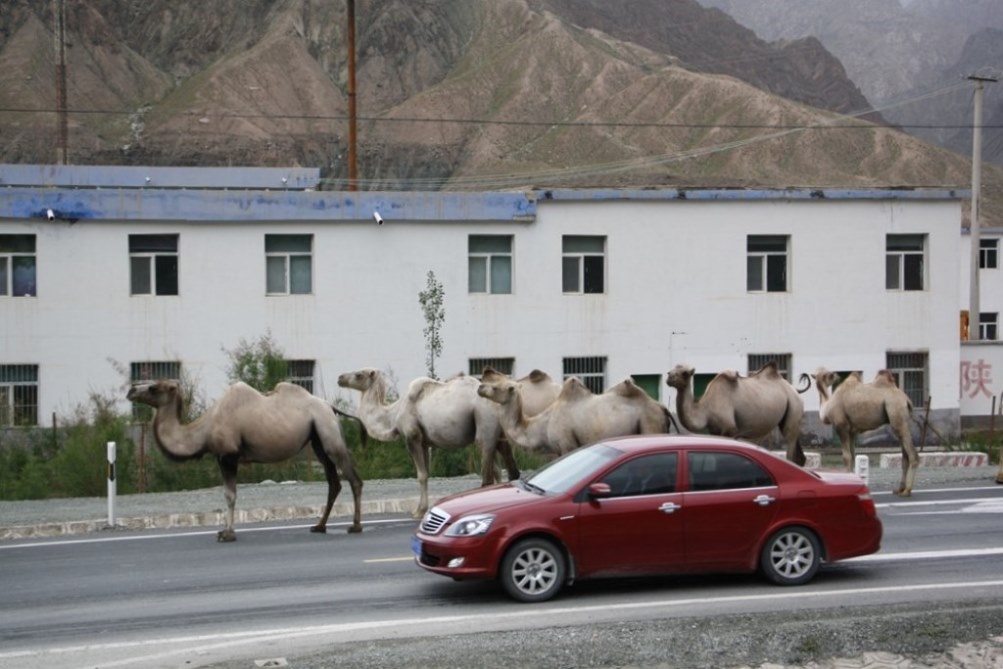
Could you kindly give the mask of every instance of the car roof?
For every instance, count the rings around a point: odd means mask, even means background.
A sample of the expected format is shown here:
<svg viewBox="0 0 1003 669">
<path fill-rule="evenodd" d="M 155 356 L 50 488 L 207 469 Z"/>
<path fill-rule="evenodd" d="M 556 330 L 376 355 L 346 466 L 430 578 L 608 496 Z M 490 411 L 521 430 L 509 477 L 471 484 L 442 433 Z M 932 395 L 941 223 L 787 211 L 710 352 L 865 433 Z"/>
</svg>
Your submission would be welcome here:
<svg viewBox="0 0 1003 669">
<path fill-rule="evenodd" d="M 667 446 L 679 448 L 686 447 L 722 447 L 737 448 L 742 450 L 761 451 L 762 449 L 752 444 L 725 437 L 690 434 L 647 434 L 643 435 L 634 435 L 604 439 L 601 443 L 607 444 L 625 452 L 643 451 L 653 448 L 663 448 Z"/>
</svg>

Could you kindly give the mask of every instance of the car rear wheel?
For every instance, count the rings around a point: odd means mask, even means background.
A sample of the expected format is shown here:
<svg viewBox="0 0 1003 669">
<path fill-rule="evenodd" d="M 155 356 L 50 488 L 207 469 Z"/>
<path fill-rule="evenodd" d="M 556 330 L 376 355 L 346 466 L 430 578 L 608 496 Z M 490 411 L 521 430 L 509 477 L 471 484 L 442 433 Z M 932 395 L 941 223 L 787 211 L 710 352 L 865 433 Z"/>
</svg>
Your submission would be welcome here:
<svg viewBox="0 0 1003 669">
<path fill-rule="evenodd" d="M 563 586 L 566 570 L 565 559 L 561 550 L 550 540 L 539 538 L 529 538 L 518 542 L 509 549 L 502 561 L 500 579 L 504 588 L 511 597 L 521 602 L 541 602 L 552 598 Z"/>
<path fill-rule="evenodd" d="M 770 581 L 782 585 L 799 585 L 809 582 L 815 575 L 821 562 L 821 551 L 819 542 L 814 533 L 804 528 L 790 527 L 778 531 L 767 541 L 762 550 L 760 561 L 761 570 Z"/>
</svg>

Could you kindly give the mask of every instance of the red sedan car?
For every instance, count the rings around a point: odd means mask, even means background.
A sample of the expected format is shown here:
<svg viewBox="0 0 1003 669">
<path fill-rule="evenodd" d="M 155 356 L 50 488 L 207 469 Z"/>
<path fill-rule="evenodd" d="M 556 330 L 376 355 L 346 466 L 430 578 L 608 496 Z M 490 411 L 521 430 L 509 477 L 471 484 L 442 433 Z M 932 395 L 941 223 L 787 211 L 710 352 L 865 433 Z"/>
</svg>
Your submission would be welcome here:
<svg viewBox="0 0 1003 669">
<path fill-rule="evenodd" d="M 850 473 L 809 471 L 757 447 L 730 439 L 682 435 L 645 435 L 607 440 L 572 452 L 552 462 L 525 479 L 454 495 L 439 501 L 422 520 L 411 542 L 417 564 L 429 571 L 456 579 L 498 579 L 512 598 L 530 603 L 550 599 L 565 585 L 579 579 L 612 576 L 698 572 L 762 572 L 769 580 L 782 585 L 801 585 L 814 577 L 821 563 L 878 552 L 883 528 L 864 480 Z"/>
</svg>

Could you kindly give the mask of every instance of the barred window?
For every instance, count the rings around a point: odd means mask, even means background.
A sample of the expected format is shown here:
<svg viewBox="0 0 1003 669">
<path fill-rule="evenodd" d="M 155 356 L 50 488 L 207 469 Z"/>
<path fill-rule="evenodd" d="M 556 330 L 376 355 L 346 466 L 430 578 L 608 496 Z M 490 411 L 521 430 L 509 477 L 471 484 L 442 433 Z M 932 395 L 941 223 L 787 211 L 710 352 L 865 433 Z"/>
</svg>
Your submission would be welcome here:
<svg viewBox="0 0 1003 669">
<path fill-rule="evenodd" d="M 488 366 L 496 371 L 512 376 L 514 367 L 514 358 L 471 358 L 468 363 L 468 371 L 471 376 L 480 376 Z"/>
<path fill-rule="evenodd" d="M 0 365 L 0 426 L 38 426 L 38 365 L 29 364 Z"/>
<path fill-rule="evenodd" d="M 563 379 L 567 380 L 570 376 L 576 376 L 594 393 L 599 394 L 605 391 L 607 357 L 572 357 L 563 359 Z"/>
<path fill-rule="evenodd" d="M 778 371 L 784 378 L 790 381 L 791 377 L 792 355 L 788 353 L 762 353 L 758 354 L 749 354 L 748 359 L 748 373 L 751 375 L 769 363 L 772 362 L 776 364 Z"/>
<path fill-rule="evenodd" d="M 920 408 L 925 406 L 928 393 L 928 354 L 924 352 L 886 352 L 886 367 L 894 375 L 897 385 L 907 394 L 915 408 Z"/>
<path fill-rule="evenodd" d="M 302 387 L 312 394 L 314 391 L 314 380 L 315 360 L 287 360 L 287 381 L 293 383 Z"/>
</svg>

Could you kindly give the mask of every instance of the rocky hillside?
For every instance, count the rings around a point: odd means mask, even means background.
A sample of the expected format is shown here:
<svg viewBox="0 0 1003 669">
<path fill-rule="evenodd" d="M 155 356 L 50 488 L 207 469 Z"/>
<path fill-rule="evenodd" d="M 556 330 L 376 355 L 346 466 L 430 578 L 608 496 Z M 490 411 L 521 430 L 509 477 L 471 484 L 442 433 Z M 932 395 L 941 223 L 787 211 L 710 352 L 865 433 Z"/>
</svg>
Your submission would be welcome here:
<svg viewBox="0 0 1003 669">
<path fill-rule="evenodd" d="M 502 188 L 536 186 L 709 185 L 878 185 L 967 186 L 969 175 L 966 157 L 940 150 L 893 129 L 839 114 L 867 108 L 869 103 L 818 39 L 768 43 L 717 10 L 705 9 L 693 0 L 633 0 L 625 11 L 611 12 L 603 0 L 373 0 L 357 4 L 359 171 L 363 188 Z M 181 165 L 319 165 L 331 189 L 345 186 L 346 91 L 344 3 L 325 0 L 205 0 L 201 2 L 93 0 L 66 0 L 70 161 L 77 163 Z M 51 3 L 7 0 L 0 16 L 0 155 L 5 162 L 53 162 L 55 106 Z M 988 195 L 987 214 L 997 216 L 993 196 Z"/>
</svg>

